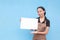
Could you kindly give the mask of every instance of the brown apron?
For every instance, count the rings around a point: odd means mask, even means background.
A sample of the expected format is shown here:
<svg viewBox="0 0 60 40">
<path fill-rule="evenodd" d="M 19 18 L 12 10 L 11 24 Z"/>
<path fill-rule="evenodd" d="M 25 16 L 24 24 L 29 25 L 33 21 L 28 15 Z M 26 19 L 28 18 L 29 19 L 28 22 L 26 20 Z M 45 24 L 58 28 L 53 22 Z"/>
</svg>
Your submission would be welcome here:
<svg viewBox="0 0 60 40">
<path fill-rule="evenodd" d="M 34 34 L 33 40 L 46 40 L 46 35 L 44 34 Z M 40 32 L 44 32 L 46 28 L 46 20 L 45 23 L 38 23 L 38 27 L 37 31 Z"/>
</svg>

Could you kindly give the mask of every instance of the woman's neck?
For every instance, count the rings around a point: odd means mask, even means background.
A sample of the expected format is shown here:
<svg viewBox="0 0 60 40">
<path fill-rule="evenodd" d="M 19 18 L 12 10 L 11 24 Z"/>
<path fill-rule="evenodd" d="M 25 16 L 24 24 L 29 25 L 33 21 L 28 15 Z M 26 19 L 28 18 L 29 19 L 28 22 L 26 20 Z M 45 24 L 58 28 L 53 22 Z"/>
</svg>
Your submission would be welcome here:
<svg viewBox="0 0 60 40">
<path fill-rule="evenodd" d="M 40 17 L 40 22 L 42 23 L 45 19 L 45 15 L 44 17 Z"/>
<path fill-rule="evenodd" d="M 42 19 L 46 17 L 44 16 L 42 17 L 39 18 Z"/>
</svg>

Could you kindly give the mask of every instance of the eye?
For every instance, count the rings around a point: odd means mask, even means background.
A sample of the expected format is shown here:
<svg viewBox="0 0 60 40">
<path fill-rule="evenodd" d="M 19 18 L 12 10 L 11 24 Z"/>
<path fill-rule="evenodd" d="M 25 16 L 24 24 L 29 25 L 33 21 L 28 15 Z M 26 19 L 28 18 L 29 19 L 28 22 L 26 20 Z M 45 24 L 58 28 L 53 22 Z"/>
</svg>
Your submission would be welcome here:
<svg viewBox="0 0 60 40">
<path fill-rule="evenodd" d="M 43 11 L 38 11 L 41 12 Z"/>
<path fill-rule="evenodd" d="M 38 13 L 41 12 L 43 11 L 38 11 Z"/>
</svg>

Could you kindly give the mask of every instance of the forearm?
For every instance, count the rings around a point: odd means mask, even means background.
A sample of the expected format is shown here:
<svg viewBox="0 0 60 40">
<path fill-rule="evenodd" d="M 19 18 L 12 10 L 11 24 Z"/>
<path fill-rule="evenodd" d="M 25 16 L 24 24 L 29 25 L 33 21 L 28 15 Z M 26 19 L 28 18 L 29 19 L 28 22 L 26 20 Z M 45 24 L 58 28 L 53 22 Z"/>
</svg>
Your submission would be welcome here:
<svg viewBox="0 0 60 40">
<path fill-rule="evenodd" d="M 47 32 L 42 32 L 34 31 L 31 33 L 36 34 L 47 34 Z"/>
<path fill-rule="evenodd" d="M 44 32 L 38 32 L 38 34 L 48 34 L 49 28 L 48 26 Z"/>
<path fill-rule="evenodd" d="M 49 27 L 47 27 L 44 32 L 41 32 L 35 31 L 31 33 L 35 34 L 47 34 L 49 30 Z"/>
<path fill-rule="evenodd" d="M 47 32 L 37 32 L 37 34 L 47 34 Z"/>
</svg>

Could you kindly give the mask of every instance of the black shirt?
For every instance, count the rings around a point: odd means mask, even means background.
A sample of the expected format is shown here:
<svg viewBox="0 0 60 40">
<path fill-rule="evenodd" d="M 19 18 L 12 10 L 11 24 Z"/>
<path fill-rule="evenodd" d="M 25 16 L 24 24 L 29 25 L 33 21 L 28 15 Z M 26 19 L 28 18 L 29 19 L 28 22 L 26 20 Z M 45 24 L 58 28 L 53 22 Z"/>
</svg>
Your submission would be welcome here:
<svg viewBox="0 0 60 40">
<path fill-rule="evenodd" d="M 45 20 L 41 23 L 44 23 L 46 20 L 46 26 L 50 27 L 50 22 L 45 16 Z M 40 17 L 37 17 L 38 21 L 39 24 L 40 22 Z"/>
</svg>

